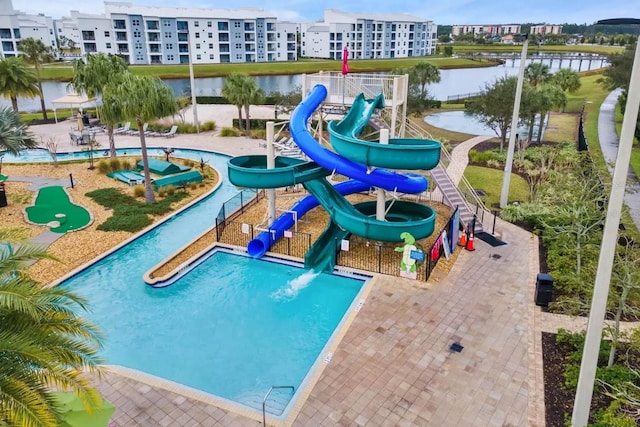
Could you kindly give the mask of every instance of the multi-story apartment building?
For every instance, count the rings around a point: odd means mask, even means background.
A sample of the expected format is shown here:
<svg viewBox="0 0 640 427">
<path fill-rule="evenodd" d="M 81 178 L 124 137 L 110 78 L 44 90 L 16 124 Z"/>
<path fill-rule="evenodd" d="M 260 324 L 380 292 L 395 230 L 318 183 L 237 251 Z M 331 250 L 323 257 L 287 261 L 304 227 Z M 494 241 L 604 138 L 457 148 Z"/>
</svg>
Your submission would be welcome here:
<svg viewBox="0 0 640 427">
<path fill-rule="evenodd" d="M 0 56 L 4 58 L 18 56 L 18 43 L 21 39 L 30 38 L 39 39 L 46 45 L 56 49 L 56 41 L 52 19 L 43 15 L 28 15 L 20 11 L 14 10 L 11 0 L 0 0 Z"/>
<path fill-rule="evenodd" d="M 212 9 L 178 8 L 135 6 L 129 3 L 105 2 L 106 15 L 111 21 L 117 52 L 132 64 L 173 64 L 188 63 L 190 53 L 192 63 L 229 63 L 262 62 L 296 60 L 296 26 L 289 23 L 278 23 L 276 17 L 268 14 L 263 9 Z"/>
<path fill-rule="evenodd" d="M 521 26 L 518 24 L 485 24 L 481 25 L 453 25 L 451 32 L 454 37 L 460 35 L 470 33 L 476 35 L 488 35 L 493 36 L 511 34 L 517 34 L 521 32 Z"/>
<path fill-rule="evenodd" d="M 300 27 L 301 57 L 307 57 L 341 59 L 344 46 L 348 47 L 350 59 L 370 59 L 407 57 L 431 55 L 435 50 L 437 38 L 437 26 L 432 22 L 425 19 L 404 14 L 370 14 L 366 13 L 356 14 L 327 9 L 321 22 L 302 23 Z"/>
<path fill-rule="evenodd" d="M 557 35 L 562 34 L 562 30 L 563 26 L 562 25 L 543 24 L 539 25 L 531 26 L 530 30 L 531 34 L 540 34 L 538 35 L 552 34 Z"/>
</svg>

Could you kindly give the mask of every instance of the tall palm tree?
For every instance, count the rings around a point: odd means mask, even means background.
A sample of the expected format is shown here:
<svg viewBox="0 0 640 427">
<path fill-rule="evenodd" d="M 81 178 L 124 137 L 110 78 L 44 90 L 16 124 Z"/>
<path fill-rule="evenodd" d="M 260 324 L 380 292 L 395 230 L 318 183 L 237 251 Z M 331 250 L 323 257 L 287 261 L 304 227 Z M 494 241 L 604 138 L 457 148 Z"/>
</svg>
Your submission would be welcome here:
<svg viewBox="0 0 640 427">
<path fill-rule="evenodd" d="M 579 75 L 576 71 L 569 68 L 562 68 L 556 72 L 551 79 L 553 83 L 560 87 L 565 93 L 574 93 L 581 87 L 581 83 Z M 564 110 L 564 104 L 561 105 L 561 112 L 565 111 Z"/>
<path fill-rule="evenodd" d="M 155 199 L 151 183 L 145 135 L 143 129 L 144 123 L 157 118 L 172 116 L 177 112 L 177 103 L 171 89 L 158 78 L 149 76 L 138 76 L 127 72 L 116 82 L 110 82 L 105 86 L 103 94 L 103 104 L 117 115 L 124 117 L 135 117 L 139 132 L 145 181 L 145 198 L 147 203 L 153 203 Z"/>
<path fill-rule="evenodd" d="M 123 59 L 114 55 L 106 55 L 102 53 L 91 55 L 87 55 L 86 62 L 78 61 L 74 62 L 74 75 L 71 84 L 76 91 L 85 93 L 90 97 L 96 97 L 102 95 L 104 88 L 107 84 L 120 78 L 122 74 L 128 71 L 127 66 Z M 103 114 L 102 108 L 99 108 L 101 120 L 106 124 L 109 143 L 110 156 L 115 158 L 116 152 L 113 128 L 122 117 L 108 113 Z"/>
<path fill-rule="evenodd" d="M 250 115 L 250 105 L 261 104 L 265 101 L 265 95 L 263 90 L 259 88 L 254 78 L 249 77 L 246 82 L 244 93 L 245 97 L 244 98 L 245 120 L 245 128 L 247 136 L 251 136 Z"/>
<path fill-rule="evenodd" d="M 7 150 L 13 154 L 17 154 L 24 149 L 36 148 L 38 144 L 28 131 L 27 125 L 21 122 L 19 114 L 9 107 L 0 108 L 0 150 Z"/>
<path fill-rule="evenodd" d="M 100 395 L 84 371 L 100 374 L 98 366 L 101 362 L 98 353 L 101 346 L 102 337 L 97 327 L 78 316 L 79 309 L 86 310 L 87 301 L 63 287 L 44 287 L 30 279 L 24 272 L 25 261 L 49 257 L 43 249 L 15 239 L 17 233 L 0 230 L 0 426 L 29 426 L 55 427 L 61 425 L 61 415 L 59 405 L 52 392 L 58 390 L 72 390 L 78 394 L 88 409 L 96 409 L 101 402 Z"/>
<path fill-rule="evenodd" d="M 27 38 L 20 41 L 17 48 L 22 52 L 21 55 L 27 63 L 31 64 L 34 68 L 36 76 L 43 117 L 44 120 L 47 120 L 47 114 L 43 95 L 42 84 L 40 73 L 41 64 L 49 63 L 54 61 L 54 56 L 50 47 L 46 46 L 41 40 L 32 38 Z"/>
<path fill-rule="evenodd" d="M 229 102 L 237 107 L 238 111 L 238 126 L 241 131 L 243 128 L 243 119 L 242 110 L 245 104 L 248 75 L 240 73 L 232 73 L 225 78 L 222 90 L 222 94 L 227 100 Z"/>
<path fill-rule="evenodd" d="M 38 93 L 37 79 L 35 75 L 29 68 L 22 58 L 12 57 L 0 60 L 0 94 L 9 98 L 12 104 L 14 111 L 18 113 L 18 96 L 30 97 L 31 98 L 35 97 Z"/>
<path fill-rule="evenodd" d="M 420 99 L 425 100 L 427 96 L 427 86 L 432 83 L 440 82 L 441 78 L 439 69 L 434 65 L 428 62 L 421 62 L 411 68 L 409 73 L 410 85 L 417 87 Z"/>
<path fill-rule="evenodd" d="M 546 64 L 534 62 L 526 66 L 525 71 L 525 80 L 534 88 L 550 80 L 552 76 L 549 66 Z"/>
</svg>

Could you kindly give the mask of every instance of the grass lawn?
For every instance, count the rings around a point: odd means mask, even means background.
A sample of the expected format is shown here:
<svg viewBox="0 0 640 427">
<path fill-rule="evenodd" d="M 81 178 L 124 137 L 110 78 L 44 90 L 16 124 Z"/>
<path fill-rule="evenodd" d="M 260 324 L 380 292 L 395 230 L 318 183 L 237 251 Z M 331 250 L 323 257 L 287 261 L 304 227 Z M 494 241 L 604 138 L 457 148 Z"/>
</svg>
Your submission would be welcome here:
<svg viewBox="0 0 640 427">
<path fill-rule="evenodd" d="M 477 166 L 468 166 L 465 170 L 464 175 L 475 190 L 482 190 L 488 195 L 482 198 L 486 206 L 491 209 L 499 206 L 504 174 L 502 170 Z M 529 191 L 527 182 L 520 176 L 512 173 L 511 176 L 508 202 L 520 201 L 521 202 L 529 200 Z"/>
<path fill-rule="evenodd" d="M 315 73 L 321 71 L 341 71 L 342 62 L 338 60 L 306 60 L 302 61 L 229 64 L 197 64 L 193 66 L 195 77 L 223 77 L 232 73 L 245 73 L 251 75 L 284 75 L 310 73 Z M 442 69 L 457 68 L 471 68 L 496 65 L 490 62 L 480 64 L 476 61 L 461 58 L 439 57 L 415 57 L 411 58 L 369 60 L 349 60 L 350 71 L 355 73 L 389 71 L 395 68 L 408 68 L 422 62 L 430 62 Z M 189 78 L 189 68 L 187 64 L 178 65 L 135 65 L 128 67 L 134 74 L 155 76 L 166 79 Z M 73 74 L 72 65 L 64 66 L 45 67 L 41 70 L 42 80 L 71 81 Z"/>
<path fill-rule="evenodd" d="M 544 135 L 544 140 L 554 142 L 575 141 L 576 135 L 576 131 L 579 120 L 579 116 L 576 114 L 567 114 L 551 113 L 550 116 L 548 125 Z"/>
<path fill-rule="evenodd" d="M 528 50 L 529 54 L 540 52 L 564 52 L 569 53 L 574 52 L 591 53 L 595 53 L 607 55 L 614 53 L 620 53 L 624 51 L 624 47 L 615 46 L 593 45 L 544 45 L 540 47 L 529 45 Z M 492 45 L 480 45 L 458 44 L 454 44 L 454 53 L 490 52 L 506 53 L 509 52 L 521 52 L 523 46 L 519 45 L 504 45 L 500 44 Z"/>
</svg>

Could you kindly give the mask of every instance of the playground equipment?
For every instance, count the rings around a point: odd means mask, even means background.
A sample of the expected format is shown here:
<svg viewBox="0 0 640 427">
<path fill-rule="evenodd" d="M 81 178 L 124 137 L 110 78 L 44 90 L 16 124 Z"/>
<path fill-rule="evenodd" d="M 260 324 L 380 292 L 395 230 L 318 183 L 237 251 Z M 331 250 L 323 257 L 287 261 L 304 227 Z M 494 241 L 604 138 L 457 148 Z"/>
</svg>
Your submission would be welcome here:
<svg viewBox="0 0 640 427">
<path fill-rule="evenodd" d="M 367 100 L 362 93 L 356 96 L 346 116 L 339 122 L 331 122 L 329 129 L 334 152 L 322 147 L 313 137 L 307 127 L 307 121 L 327 96 L 327 88 L 317 84 L 294 111 L 289 124 L 292 137 L 299 148 L 314 161 L 310 162 L 279 157 L 272 163 L 267 156 L 243 156 L 229 160 L 229 179 L 236 185 L 254 188 L 277 188 L 301 183 L 312 195 L 301 200 L 290 209 L 300 217 L 320 203 L 332 218 L 327 228 L 305 256 L 305 265 L 316 270 L 332 270 L 337 248 L 335 244 L 351 233 L 371 240 L 397 242 L 403 241 L 402 233 L 407 232 L 419 239 L 427 237 L 434 232 L 435 213 L 431 207 L 412 202 L 384 199 L 384 190 L 396 193 L 419 193 L 427 190 L 427 180 L 422 175 L 397 173 L 383 168 L 409 169 L 431 169 L 439 163 L 441 143 L 430 140 L 384 138 L 379 142 L 360 140 L 358 136 L 370 119 L 375 110 L 384 106 L 382 95 Z M 266 232 L 251 241 L 248 246 L 249 255 L 260 258 L 276 239 Z M 378 188 L 378 201 L 368 202 L 352 205 L 344 196 L 372 188 Z M 293 225 L 292 213 L 286 213 L 268 227 L 278 237 Z M 324 177 L 337 172 L 353 180 L 333 186 Z"/>
</svg>

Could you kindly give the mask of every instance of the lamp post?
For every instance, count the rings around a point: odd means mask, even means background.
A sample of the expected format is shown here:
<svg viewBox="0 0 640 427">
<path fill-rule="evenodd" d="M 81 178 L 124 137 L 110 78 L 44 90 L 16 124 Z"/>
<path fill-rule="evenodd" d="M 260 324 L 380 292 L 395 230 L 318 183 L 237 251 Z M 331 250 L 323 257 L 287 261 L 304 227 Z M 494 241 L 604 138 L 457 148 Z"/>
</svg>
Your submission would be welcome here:
<svg viewBox="0 0 640 427">
<path fill-rule="evenodd" d="M 199 125 L 197 113 L 197 107 L 195 87 L 195 82 L 193 66 L 192 55 L 192 48 L 191 44 L 190 31 L 188 34 L 189 44 L 188 42 L 189 50 L 189 63 L 190 83 L 190 87 L 192 104 L 193 118 L 194 124 L 196 128 L 196 132 L 199 133 Z"/>
<path fill-rule="evenodd" d="M 628 92 L 627 101 L 613 176 L 612 186 L 608 206 L 594 287 L 576 393 L 572 416 L 572 427 L 578 427 L 587 426 L 595 379 L 598 359 L 615 252 L 617 241 L 617 235 L 626 186 L 626 182 L 640 101 L 640 41 L 637 42 Z M 599 21 L 595 24 L 610 25 L 619 25 L 640 24 L 640 19 L 612 19 Z"/>
<path fill-rule="evenodd" d="M 515 146 L 516 133 L 519 119 L 519 114 L 526 63 L 528 44 L 528 34 L 524 34 L 525 39 L 523 45 L 516 89 L 510 134 L 507 155 L 505 163 L 503 182 L 500 201 L 500 208 L 505 208 L 508 203 L 508 198 L 510 182 Z"/>
</svg>

